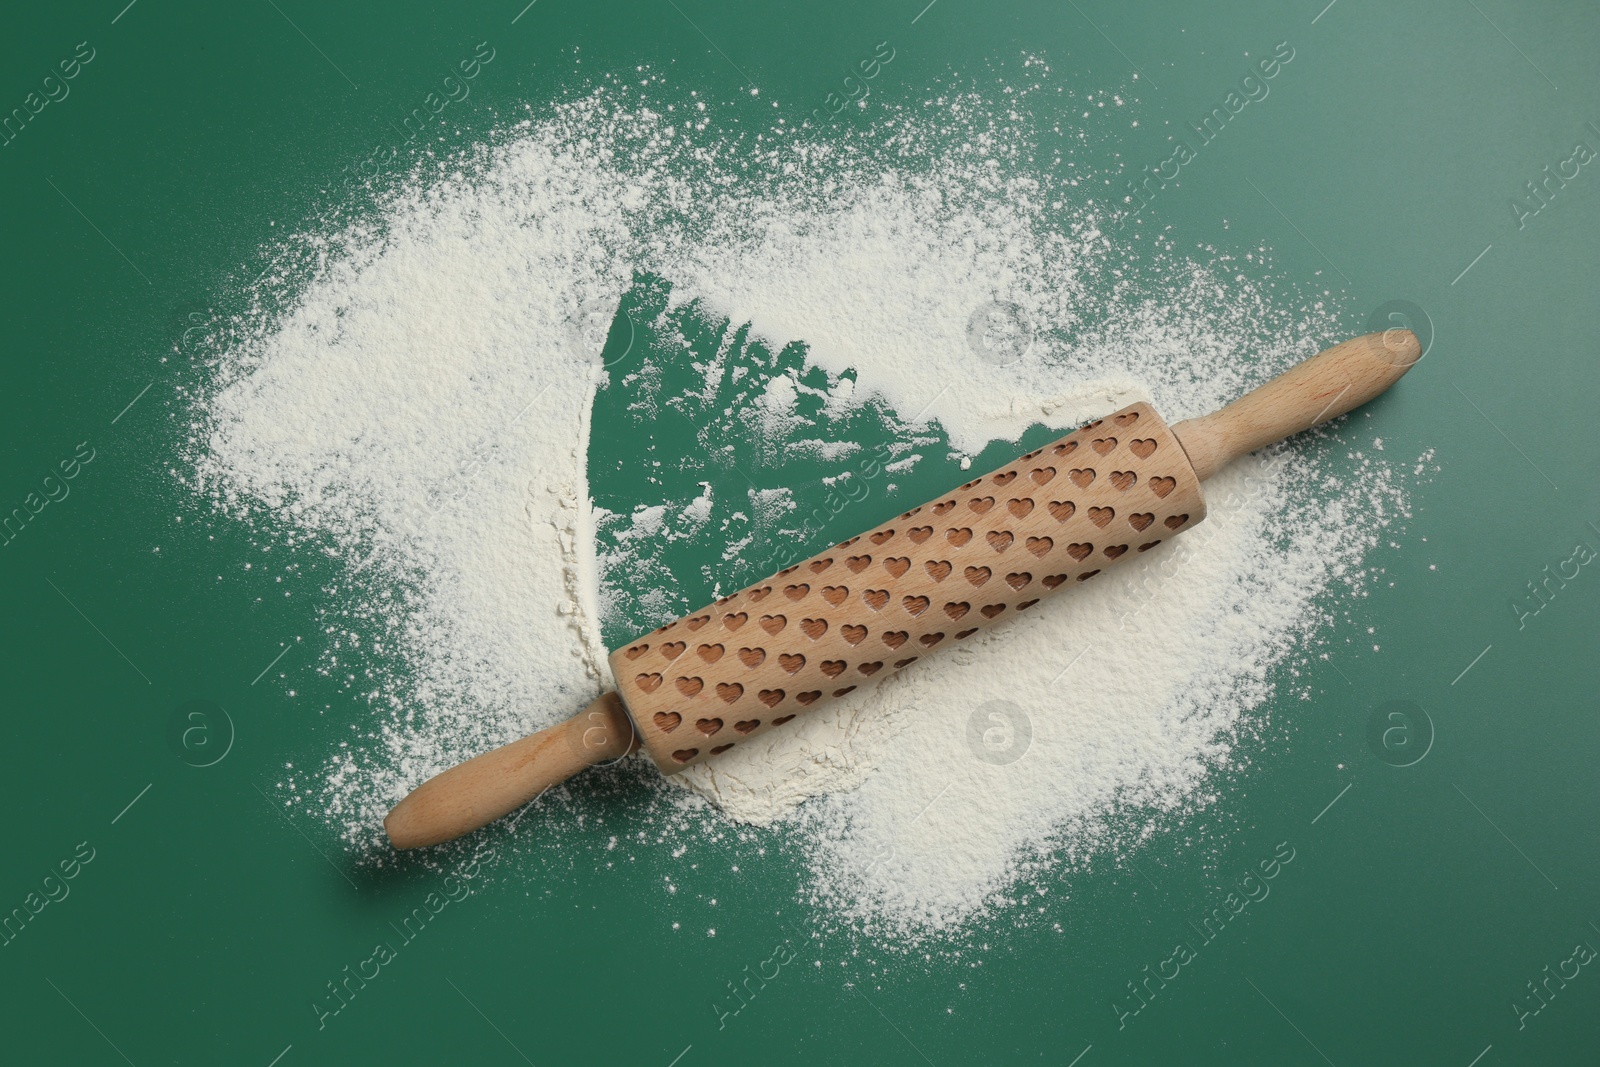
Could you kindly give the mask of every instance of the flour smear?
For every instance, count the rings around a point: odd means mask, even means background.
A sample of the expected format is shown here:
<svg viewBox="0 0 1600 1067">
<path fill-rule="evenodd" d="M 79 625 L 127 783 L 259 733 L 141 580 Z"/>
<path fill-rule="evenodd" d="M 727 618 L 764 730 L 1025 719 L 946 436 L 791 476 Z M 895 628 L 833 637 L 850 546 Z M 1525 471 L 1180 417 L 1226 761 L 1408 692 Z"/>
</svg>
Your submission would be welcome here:
<svg viewBox="0 0 1600 1067">
<path fill-rule="evenodd" d="M 758 132 L 649 74 L 506 124 L 488 143 L 426 161 L 367 208 L 286 241 L 193 402 L 190 479 L 196 492 L 267 545 L 333 556 L 344 576 L 321 594 L 324 631 L 305 644 L 362 710 L 349 737 L 319 765 L 287 771 L 277 788 L 284 803 L 320 813 L 353 850 L 382 861 L 381 815 L 414 784 L 462 759 L 568 716 L 607 685 L 600 627 L 619 588 L 667 619 L 676 614 L 672 575 L 638 576 L 631 553 L 658 537 L 693 537 L 737 560 L 742 544 L 712 521 L 712 499 L 649 502 L 629 516 L 595 514 L 585 470 L 592 398 L 613 374 L 647 382 L 658 367 L 604 367 L 591 322 L 607 319 L 638 271 L 671 280 L 674 302 L 693 300 L 779 347 L 799 340 L 828 379 L 821 416 L 798 411 L 795 397 L 817 391 L 786 372 L 765 383 L 750 413 L 784 442 L 845 461 L 853 444 L 808 445 L 819 421 L 871 402 L 895 413 L 908 433 L 882 486 L 923 460 L 914 429 L 937 424 L 958 456 L 1041 423 L 1066 429 L 1134 399 L 1149 399 L 1171 422 L 1208 411 L 1349 331 L 1336 306 L 1276 280 L 1264 251 L 1180 253 L 1160 234 L 1110 230 L 1116 207 L 1094 197 L 1108 185 L 1073 154 L 1126 119 L 1108 93 L 1074 97 L 1032 63 L 1012 87 L 941 95 L 915 110 L 888 111 L 869 129 L 820 139 L 778 123 Z M 967 928 L 1052 871 L 1126 848 L 1176 814 L 1208 804 L 1267 701 L 1295 696 L 1293 668 L 1371 578 L 1365 556 L 1406 513 L 1406 473 L 1376 450 L 1322 441 L 1241 461 L 1206 486 L 1211 516 L 1197 531 L 983 636 L 686 774 L 632 787 L 650 825 L 632 844 L 683 856 L 710 834 L 756 845 L 776 836 L 805 857 L 804 893 L 825 921 L 899 940 Z M 1026 348 L 985 356 L 969 335 L 974 313 L 997 301 L 1022 329 Z M 794 559 L 812 551 L 792 493 L 719 503 L 795 532 Z M 1084 115 L 1082 131 L 1040 130 L 1028 109 L 1039 94 Z M 541 800 L 581 819 L 586 795 L 576 788 Z M 700 368 L 709 386 L 728 369 L 715 359 Z M 613 547 L 597 558 L 597 521 Z"/>
</svg>

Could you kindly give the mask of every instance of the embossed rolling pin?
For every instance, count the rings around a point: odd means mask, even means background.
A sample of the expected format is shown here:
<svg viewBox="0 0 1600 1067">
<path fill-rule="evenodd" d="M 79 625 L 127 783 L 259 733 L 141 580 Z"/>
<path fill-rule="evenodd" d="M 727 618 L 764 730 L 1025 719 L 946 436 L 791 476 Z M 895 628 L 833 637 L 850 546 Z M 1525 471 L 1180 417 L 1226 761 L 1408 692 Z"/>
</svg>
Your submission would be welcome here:
<svg viewBox="0 0 1600 1067">
<path fill-rule="evenodd" d="M 617 686 L 567 721 L 467 761 L 424 782 L 389 812 L 384 827 L 396 848 L 442 843 L 501 818 L 587 766 L 619 758 L 642 746 L 663 773 L 672 774 L 779 727 L 811 708 L 887 677 L 991 624 L 1032 608 L 1047 593 L 1088 580 L 1119 560 L 1135 557 L 1201 521 L 1206 511 L 1200 482 L 1238 457 L 1354 409 L 1385 391 L 1421 357 L 1417 339 L 1405 330 L 1359 336 L 1318 354 L 1213 414 L 1168 427 L 1148 404 L 1136 403 L 716 603 L 639 638 L 609 657 Z"/>
</svg>

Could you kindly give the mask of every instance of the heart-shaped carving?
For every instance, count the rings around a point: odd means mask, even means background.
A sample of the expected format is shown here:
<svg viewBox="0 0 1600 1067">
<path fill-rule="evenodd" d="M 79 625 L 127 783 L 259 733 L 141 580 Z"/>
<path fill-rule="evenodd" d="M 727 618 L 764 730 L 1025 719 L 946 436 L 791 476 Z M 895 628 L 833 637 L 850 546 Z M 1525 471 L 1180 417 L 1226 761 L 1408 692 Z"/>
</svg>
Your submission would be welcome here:
<svg viewBox="0 0 1600 1067">
<path fill-rule="evenodd" d="M 908 537 L 913 543 L 920 544 L 928 540 L 933 534 L 933 526 L 922 526 L 910 529 L 907 533 Z"/>
<path fill-rule="evenodd" d="M 636 660 L 651 648 L 649 644 L 639 644 L 631 647 L 624 651 L 625 657 L 631 660 Z"/>
<path fill-rule="evenodd" d="M 992 549 L 997 552 L 1004 552 L 1010 545 L 1014 539 L 1014 535 L 1008 531 L 989 531 L 986 535 L 986 540 Z"/>
<path fill-rule="evenodd" d="M 819 639 L 826 633 L 829 623 L 823 619 L 806 618 L 802 620 L 801 625 L 802 632 L 811 639 L 815 640 Z"/>
<path fill-rule="evenodd" d="M 702 615 L 688 619 L 685 624 L 690 631 L 697 631 L 709 622 L 710 615 Z"/>
<path fill-rule="evenodd" d="M 1131 411 L 1116 416 L 1114 420 L 1115 424 L 1119 427 L 1126 427 L 1135 423 L 1139 417 L 1139 413 L 1135 411 Z"/>
<path fill-rule="evenodd" d="M 692 697 L 698 694 L 703 688 L 703 680 L 698 677 L 679 677 L 674 683 L 677 689 L 686 696 Z"/>
<path fill-rule="evenodd" d="M 712 735 L 719 731 L 724 725 L 723 720 L 719 718 L 703 718 L 696 721 L 695 725 L 697 730 L 708 736 Z"/>
<path fill-rule="evenodd" d="M 882 641 L 891 649 L 901 647 L 909 637 L 908 631 L 888 631 L 881 635 Z"/>
<path fill-rule="evenodd" d="M 1096 473 L 1093 469 L 1086 468 L 1069 470 L 1068 475 L 1069 479 L 1080 488 L 1086 488 L 1095 481 Z"/>
<path fill-rule="evenodd" d="M 746 720 L 734 723 L 734 729 L 742 734 L 748 734 L 756 729 L 761 725 L 760 720 Z"/>
<path fill-rule="evenodd" d="M 750 602 L 757 603 L 765 599 L 772 591 L 771 585 L 749 590 L 748 595 Z"/>
<path fill-rule="evenodd" d="M 1038 598 L 1034 598 L 1022 602 L 1017 605 L 1017 610 L 1020 611 L 1026 610 L 1039 602 Z"/>
<path fill-rule="evenodd" d="M 731 631 L 735 631 L 747 622 L 749 616 L 745 613 L 742 612 L 738 613 L 732 613 L 724 616 L 723 621 L 724 627 Z"/>
<path fill-rule="evenodd" d="M 1119 545 L 1115 546 L 1107 546 L 1102 550 L 1104 555 L 1109 559 L 1117 559 L 1128 551 L 1128 545 Z"/>
<path fill-rule="evenodd" d="M 863 601 L 874 610 L 881 610 L 887 603 L 889 599 L 889 593 L 885 590 L 865 590 L 862 595 Z"/>
<path fill-rule="evenodd" d="M 739 658 L 748 668 L 754 668 L 760 665 L 765 659 L 767 654 L 764 649 L 757 647 L 741 647 L 738 651 Z"/>
<path fill-rule="evenodd" d="M 796 601 L 802 599 L 810 593 L 810 584 L 802 583 L 787 585 L 784 590 L 784 594 L 789 600 Z"/>
<path fill-rule="evenodd" d="M 944 605 L 944 611 L 952 621 L 958 620 L 968 613 L 970 606 L 967 602 L 951 602 Z"/>
<path fill-rule="evenodd" d="M 1130 449 L 1139 459 L 1147 458 L 1157 450 L 1157 442 L 1153 439 L 1133 439 L 1129 445 Z"/>
<path fill-rule="evenodd" d="M 844 586 L 830 586 L 822 588 L 821 594 L 824 600 L 837 607 L 841 605 L 849 595 L 849 589 Z"/>
<path fill-rule="evenodd" d="M 661 653 L 669 660 L 674 660 L 686 650 L 686 643 L 682 642 L 667 642 L 660 646 Z"/>
<path fill-rule="evenodd" d="M 880 660 L 871 662 L 859 664 L 857 668 L 860 673 L 870 677 L 878 671 L 882 669 L 883 664 Z"/>
<path fill-rule="evenodd" d="M 943 515 L 947 514 L 957 506 L 957 502 L 953 500 L 949 500 L 935 504 L 933 510 L 936 515 Z"/>
<path fill-rule="evenodd" d="M 786 695 L 784 690 L 780 689 L 763 689 L 758 694 L 758 700 L 770 709 L 783 701 Z"/>
<path fill-rule="evenodd" d="M 925 569 L 935 582 L 939 582 L 947 578 L 952 571 L 952 564 L 947 561 L 932 560 L 924 563 Z"/>
<path fill-rule="evenodd" d="M 718 662 L 725 652 L 724 646 L 720 644 L 702 644 L 696 650 L 698 656 L 707 663 Z"/>
<path fill-rule="evenodd" d="M 1189 514 L 1185 513 L 1183 514 L 1169 517 L 1164 520 L 1164 525 L 1171 530 L 1177 530 L 1189 521 Z"/>
<path fill-rule="evenodd" d="M 761 617 L 760 622 L 761 628 L 771 635 L 776 635 L 787 625 L 787 618 L 782 615 L 766 615 Z"/>
<path fill-rule="evenodd" d="M 1013 471 L 1008 471 L 994 475 L 992 480 L 995 485 L 1002 487 L 1009 485 L 1017 476 L 1017 472 Z"/>
<path fill-rule="evenodd" d="M 903 520 L 907 520 L 918 514 L 922 509 L 922 505 L 909 510 L 899 517 Z"/>
<path fill-rule="evenodd" d="M 895 530 L 891 529 L 884 529 L 870 535 L 870 540 L 876 545 L 882 545 L 895 536 Z"/>
<path fill-rule="evenodd" d="M 969 509 L 978 514 L 984 514 L 993 508 L 995 501 L 994 497 L 982 497 L 969 500 L 968 505 Z"/>
<path fill-rule="evenodd" d="M 1019 458 L 1024 461 L 1031 460 L 1037 457 L 1043 453 L 1043 449 L 1042 448 L 1036 449 Z"/>
<path fill-rule="evenodd" d="M 1114 437 L 1107 437 L 1094 439 L 1091 443 L 1091 447 L 1094 451 L 1103 456 L 1108 455 L 1117 447 L 1118 439 Z"/>
<path fill-rule="evenodd" d="M 979 631 L 977 627 L 973 627 L 959 631 L 955 635 L 957 639 L 964 639 Z"/>
<path fill-rule="evenodd" d="M 1138 551 L 1143 552 L 1155 547 L 1161 543 L 1159 539 L 1154 541 L 1142 544 L 1139 546 Z"/>
<path fill-rule="evenodd" d="M 1033 469 L 1030 473 L 1031 480 L 1037 485 L 1041 486 L 1046 484 L 1056 476 L 1056 469 L 1053 467 L 1042 467 Z"/>
<path fill-rule="evenodd" d="M 717 683 L 716 690 L 718 697 L 729 704 L 736 702 L 743 695 L 744 689 L 740 683 Z"/>
<path fill-rule="evenodd" d="M 1094 569 L 1079 575 L 1077 579 L 1080 582 L 1084 582 L 1100 573 L 1100 569 Z"/>
<path fill-rule="evenodd" d="M 1013 498 L 1007 501 L 1007 509 L 1017 518 L 1025 518 L 1034 508 L 1034 500 L 1027 498 Z"/>
<path fill-rule="evenodd" d="M 670 733 L 682 722 L 681 714 L 674 712 L 658 712 L 653 715 L 653 720 L 658 729 L 665 733 Z"/>
<path fill-rule="evenodd" d="M 808 706 L 818 700 L 822 695 L 821 691 L 808 691 L 797 694 L 795 699 L 804 706 Z"/>
<path fill-rule="evenodd" d="M 1055 456 L 1062 457 L 1069 455 L 1076 450 L 1079 444 L 1075 441 L 1064 441 L 1053 446 L 1052 451 Z"/>
<path fill-rule="evenodd" d="M 1025 572 L 1014 572 L 1006 574 L 1005 579 L 1006 583 L 1014 590 L 1020 590 L 1032 581 L 1032 577 L 1031 573 Z"/>
<path fill-rule="evenodd" d="M 872 557 L 869 555 L 859 555 L 850 557 L 846 561 L 846 565 L 851 572 L 859 573 L 872 563 Z"/>
<path fill-rule="evenodd" d="M 905 596 L 902 601 L 904 609 L 913 616 L 919 616 L 928 610 L 931 601 L 925 596 Z"/>
<path fill-rule="evenodd" d="M 1038 557 L 1042 557 L 1053 548 L 1053 539 L 1046 537 L 1034 537 L 1030 536 L 1027 540 L 1025 546 L 1028 551 Z"/>
<path fill-rule="evenodd" d="M 730 742 L 715 746 L 710 749 L 710 754 L 715 755 L 720 754 L 734 747 L 735 743 Z"/>
<path fill-rule="evenodd" d="M 895 669 L 902 669 L 914 662 L 920 657 L 913 656 L 907 658 L 896 660 L 894 664 Z"/>
<path fill-rule="evenodd" d="M 928 648 L 931 648 L 944 639 L 945 634 L 942 631 L 937 633 L 927 634 L 922 635 L 918 638 L 919 642 Z"/>
<path fill-rule="evenodd" d="M 1054 589 L 1058 587 L 1067 579 L 1068 575 L 1064 574 L 1046 576 L 1041 583 L 1048 589 Z"/>
<path fill-rule="evenodd" d="M 1137 531 L 1142 531 L 1148 527 L 1154 520 L 1155 516 L 1151 513 L 1134 513 L 1129 516 L 1129 523 Z"/>
<path fill-rule="evenodd" d="M 888 557 L 883 562 L 884 569 L 897 578 L 903 576 L 909 568 L 910 562 L 909 557 Z"/>
<path fill-rule="evenodd" d="M 1075 504 L 1070 501 L 1054 501 L 1049 504 L 1049 509 L 1053 517 L 1060 522 L 1065 522 L 1071 518 L 1075 512 Z"/>
<path fill-rule="evenodd" d="M 1090 507 L 1087 514 L 1090 521 L 1098 527 L 1104 528 L 1112 521 L 1115 515 L 1114 509 L 1110 507 Z"/>
<path fill-rule="evenodd" d="M 832 695 L 836 698 L 841 697 L 853 691 L 858 687 L 851 685 L 834 690 Z"/>
<path fill-rule="evenodd" d="M 1109 479 L 1114 487 L 1121 491 L 1126 491 L 1136 485 L 1137 477 L 1135 472 L 1119 471 L 1113 471 Z"/>
<path fill-rule="evenodd" d="M 833 562 L 832 558 L 824 558 L 812 561 L 809 565 L 810 571 L 815 574 L 819 574 L 823 572 L 831 566 Z"/>
<path fill-rule="evenodd" d="M 1158 497 L 1163 498 L 1170 494 L 1176 487 L 1176 479 L 1169 477 L 1153 477 L 1148 480 L 1148 486 Z"/>
<path fill-rule="evenodd" d="M 847 667 L 846 661 L 842 660 L 825 660 L 820 665 L 822 672 L 829 677 L 836 677 L 842 673 Z"/>
<path fill-rule="evenodd" d="M 988 619 L 993 619 L 1006 610 L 1007 605 L 1003 604 L 994 604 L 984 606 L 980 610 L 983 615 Z"/>
<path fill-rule="evenodd" d="M 699 754 L 698 748 L 688 748 L 690 749 L 677 750 L 672 753 L 672 758 L 679 763 L 687 763 Z"/>
<path fill-rule="evenodd" d="M 785 653 L 779 655 L 779 662 L 781 669 L 790 674 L 796 673 L 804 667 L 806 660 L 802 654 L 791 654 Z"/>
<path fill-rule="evenodd" d="M 1093 545 L 1088 543 L 1070 543 L 1067 548 L 1067 552 L 1074 560 L 1081 561 L 1087 557 L 1093 550 Z"/>
<path fill-rule="evenodd" d="M 772 719 L 772 725 L 779 726 L 790 721 L 796 717 L 794 713 L 783 715 Z M 816 695 L 820 696 L 820 692 Z"/>
<path fill-rule="evenodd" d="M 954 546 L 959 547 L 963 546 L 971 540 L 973 534 L 971 528 L 955 528 L 947 531 L 946 537 Z"/>
<path fill-rule="evenodd" d="M 986 567 L 976 567 L 970 566 L 964 569 L 964 577 L 975 586 L 981 586 L 988 581 L 992 574 L 991 570 Z"/>
<path fill-rule="evenodd" d="M 660 686 L 663 679 L 660 673 L 640 673 L 635 680 L 636 687 L 647 693 L 652 692 Z"/>
<path fill-rule="evenodd" d="M 865 626 L 846 624 L 841 627 L 841 635 L 850 645 L 857 645 L 868 636 L 868 630 Z"/>
</svg>

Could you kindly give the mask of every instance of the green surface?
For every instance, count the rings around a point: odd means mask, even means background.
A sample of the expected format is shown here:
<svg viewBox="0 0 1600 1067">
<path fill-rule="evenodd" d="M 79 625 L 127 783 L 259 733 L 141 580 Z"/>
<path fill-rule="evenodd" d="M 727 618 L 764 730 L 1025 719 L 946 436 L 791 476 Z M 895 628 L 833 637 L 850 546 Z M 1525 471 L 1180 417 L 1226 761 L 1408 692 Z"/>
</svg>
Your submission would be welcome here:
<svg viewBox="0 0 1600 1067">
<path fill-rule="evenodd" d="M 75 475 L 0 552 L 7 710 L 1 799 L 12 826 L 0 879 L 4 908 L 42 907 L 0 950 L 6 1062 L 157 1063 L 736 1063 L 1549 1063 L 1593 1060 L 1600 976 L 1588 965 L 1518 1024 L 1528 985 L 1600 939 L 1595 636 L 1598 578 L 1585 566 L 1521 627 L 1511 604 L 1600 534 L 1592 403 L 1597 391 L 1595 277 L 1600 176 L 1588 165 L 1520 228 L 1510 201 L 1581 142 L 1600 149 L 1595 13 L 1578 5 L 1312 3 L 1144 7 L 1104 3 L 715 5 L 705 0 L 630 4 L 522 3 L 445 5 L 111 3 L 9 11 L 0 107 L 18 107 L 85 40 L 94 57 L 0 152 L 5 267 L 4 508 L 20 507 L 64 460 Z M 1371 422 L 1399 457 L 1436 447 L 1443 471 L 1419 490 L 1411 532 L 1363 612 L 1383 635 L 1381 656 L 1355 639 L 1310 678 L 1314 701 L 1284 701 L 1294 743 L 1257 745 L 1204 824 L 1158 835 L 1125 861 L 1070 876 L 1023 932 L 1002 924 L 929 959 L 806 939 L 796 860 L 759 839 L 725 841 L 692 872 L 652 845 L 609 867 L 586 860 L 628 818 L 628 783 L 592 796 L 611 826 L 570 830 L 541 854 L 495 838 L 469 888 L 407 942 L 391 928 L 446 883 L 422 866 L 365 872 L 314 816 L 289 820 L 265 797 L 287 763 L 320 766 L 337 732 L 299 709 L 331 704 L 338 722 L 363 713 L 313 667 L 310 639 L 262 676 L 288 636 L 316 634 L 317 579 L 233 578 L 252 547 L 242 530 L 202 522 L 170 473 L 185 426 L 179 391 L 196 384 L 183 331 L 234 305 L 274 239 L 345 198 L 338 184 L 479 40 L 497 53 L 438 132 L 458 144 L 594 75 L 648 63 L 713 96 L 804 118 L 883 39 L 897 55 L 873 84 L 879 98 L 911 104 L 952 73 L 977 77 L 1033 52 L 1068 86 L 1129 90 L 1132 64 L 1143 70 L 1141 127 L 1092 150 L 1100 167 L 1156 165 L 1173 153 L 1167 136 L 1215 107 L 1257 58 L 1288 40 L 1296 59 L 1146 210 L 1185 248 L 1273 246 L 1286 277 L 1341 285 L 1353 328 L 1388 300 L 1412 300 L 1432 321 L 1433 349 Z M 1136 1015 L 1128 991 L 1283 842 L 1295 858 Z M 1369 720 L 1393 700 L 1422 707 L 1437 736 L 1413 766 L 1369 741 Z M 711 1005 L 788 939 L 796 960 L 722 1029 Z M 323 1028 L 311 1005 L 386 938 L 402 948 Z M 221 705 L 236 735 L 215 763 L 195 733 L 222 739 Z M 712 554 L 669 563 L 686 587 Z M 669 908 L 658 889 L 668 871 L 681 885 Z M 596 493 L 627 494 L 621 470 Z"/>
</svg>

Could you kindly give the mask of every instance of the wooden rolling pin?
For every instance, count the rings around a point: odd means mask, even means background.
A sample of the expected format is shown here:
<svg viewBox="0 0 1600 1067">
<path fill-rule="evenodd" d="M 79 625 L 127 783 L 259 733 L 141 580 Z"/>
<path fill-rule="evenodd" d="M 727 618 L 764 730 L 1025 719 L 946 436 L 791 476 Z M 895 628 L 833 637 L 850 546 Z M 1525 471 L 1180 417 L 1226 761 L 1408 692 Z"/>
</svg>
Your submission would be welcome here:
<svg viewBox="0 0 1600 1067">
<path fill-rule="evenodd" d="M 783 725 L 809 709 L 880 680 L 992 623 L 1030 609 L 1047 593 L 1088 580 L 1119 560 L 1135 557 L 1201 521 L 1206 511 L 1200 483 L 1233 459 L 1352 410 L 1384 392 L 1420 358 L 1419 342 L 1408 330 L 1391 330 L 1357 337 L 1318 354 L 1213 414 L 1168 427 L 1148 404 L 1133 404 L 931 501 L 632 642 L 609 657 L 619 691 L 605 693 L 574 718 L 472 759 L 421 784 L 389 813 L 384 826 L 395 848 L 427 846 L 453 839 L 506 815 L 587 766 L 619 758 L 642 746 L 663 773 L 672 774 Z"/>
</svg>

